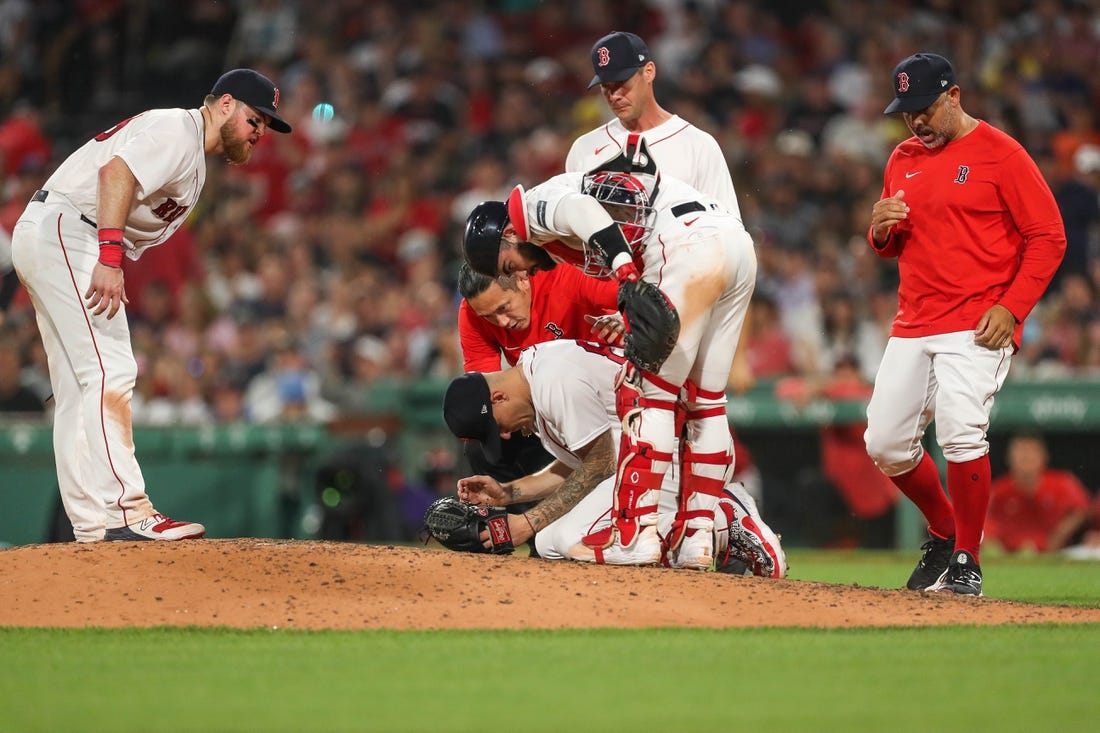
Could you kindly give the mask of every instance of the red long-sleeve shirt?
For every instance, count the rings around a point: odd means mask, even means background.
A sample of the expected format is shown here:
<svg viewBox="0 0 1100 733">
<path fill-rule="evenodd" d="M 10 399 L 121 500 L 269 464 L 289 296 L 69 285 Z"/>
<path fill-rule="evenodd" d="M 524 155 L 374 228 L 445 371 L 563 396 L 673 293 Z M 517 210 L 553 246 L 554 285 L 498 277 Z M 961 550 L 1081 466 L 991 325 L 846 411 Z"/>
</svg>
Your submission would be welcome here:
<svg viewBox="0 0 1100 733">
<path fill-rule="evenodd" d="M 899 308 L 890 334 L 894 336 L 915 337 L 973 329 L 984 312 L 997 303 L 1007 308 L 1017 319 L 1014 341 L 1018 348 L 1024 320 L 1041 297 L 1062 260 L 1066 244 L 1063 222 L 1053 195 L 1034 162 L 1016 140 L 982 121 L 970 134 L 929 151 L 915 136 L 897 145 L 886 165 L 882 197 L 895 196 L 901 190 L 909 207 L 908 218 L 894 226 L 882 247 L 876 247 L 869 231 L 868 238 L 874 251 L 884 258 L 898 257 L 899 279 Z"/>
<path fill-rule="evenodd" d="M 531 279 L 532 302 L 529 326 L 523 330 L 509 330 L 480 317 L 464 299 L 459 308 L 459 332 L 465 371 L 491 372 L 501 370 L 501 355 L 510 365 L 514 365 L 523 349 L 538 343 L 561 338 L 576 339 L 595 338 L 583 316 L 608 314 L 616 311 L 618 284 L 613 280 L 603 280 L 587 276 L 571 266 L 560 265 L 550 270 L 537 272 Z"/>
</svg>

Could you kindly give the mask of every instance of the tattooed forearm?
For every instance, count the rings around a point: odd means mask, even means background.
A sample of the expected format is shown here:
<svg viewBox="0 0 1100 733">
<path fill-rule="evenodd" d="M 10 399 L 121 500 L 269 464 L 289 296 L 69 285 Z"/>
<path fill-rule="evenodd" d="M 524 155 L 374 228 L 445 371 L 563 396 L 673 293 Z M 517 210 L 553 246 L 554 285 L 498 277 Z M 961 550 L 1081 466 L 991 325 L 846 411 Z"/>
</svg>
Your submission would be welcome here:
<svg viewBox="0 0 1100 733">
<path fill-rule="evenodd" d="M 556 492 L 527 512 L 527 516 L 535 530 L 539 531 L 571 510 L 602 481 L 615 473 L 616 451 L 610 433 L 606 433 L 591 444 L 583 457 L 583 464 L 571 473 L 558 488 Z"/>
<path fill-rule="evenodd" d="M 502 486 L 502 487 L 509 499 L 509 503 L 516 503 L 522 500 L 522 492 L 516 481 Z"/>
</svg>

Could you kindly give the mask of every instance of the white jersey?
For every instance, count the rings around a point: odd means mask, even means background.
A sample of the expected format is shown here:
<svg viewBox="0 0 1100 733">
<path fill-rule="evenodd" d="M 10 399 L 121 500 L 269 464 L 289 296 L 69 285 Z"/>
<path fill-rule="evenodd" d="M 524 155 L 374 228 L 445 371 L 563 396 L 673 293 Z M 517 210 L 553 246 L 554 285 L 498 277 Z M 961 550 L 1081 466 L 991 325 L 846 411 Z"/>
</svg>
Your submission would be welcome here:
<svg viewBox="0 0 1100 733">
<path fill-rule="evenodd" d="M 568 216 L 557 216 L 559 204 L 571 197 L 582 196 L 583 172 L 559 174 L 523 193 L 522 219 L 513 215 L 512 222 L 524 240 L 543 247 L 554 259 L 578 266 L 583 264 L 584 239 L 568 224 Z M 730 230 L 743 232 L 744 228 L 739 218 L 713 197 L 705 195 L 683 181 L 662 174 L 653 204 L 654 214 L 651 229 L 643 241 L 644 246 L 660 240 L 662 245 L 673 244 L 692 234 L 692 230 L 686 229 L 698 223 L 697 230 L 714 225 Z"/>
<path fill-rule="evenodd" d="M 721 148 L 712 136 L 674 114 L 670 119 L 656 127 L 641 133 L 662 177 L 672 177 L 687 183 L 699 191 L 716 199 L 740 220 L 741 216 L 731 175 Z M 629 133 L 617 118 L 575 140 L 567 156 L 565 172 L 587 172 L 613 152 L 621 152 L 625 147 Z"/>
<path fill-rule="evenodd" d="M 183 222 L 186 214 L 197 202 L 206 178 L 206 162 L 204 144 L 204 121 L 200 109 L 157 109 L 138 114 L 97 135 L 71 154 L 45 183 L 44 189 L 63 196 L 91 222 L 96 220 L 99 169 L 117 155 L 125 162 L 137 180 L 135 195 L 124 229 L 124 249 L 129 257 L 136 260 L 144 249 L 163 243 Z"/>
<path fill-rule="evenodd" d="M 536 417 L 535 428 L 544 447 L 556 458 L 574 470 L 582 464 L 576 453 L 611 428 L 616 447 L 621 429 L 616 411 L 614 385 L 623 357 L 621 352 L 599 344 L 588 344 L 571 340 L 555 340 L 534 345 L 521 353 L 517 365 L 523 372 L 531 389 L 531 397 Z M 608 358 L 609 353 L 616 357 Z"/>
</svg>

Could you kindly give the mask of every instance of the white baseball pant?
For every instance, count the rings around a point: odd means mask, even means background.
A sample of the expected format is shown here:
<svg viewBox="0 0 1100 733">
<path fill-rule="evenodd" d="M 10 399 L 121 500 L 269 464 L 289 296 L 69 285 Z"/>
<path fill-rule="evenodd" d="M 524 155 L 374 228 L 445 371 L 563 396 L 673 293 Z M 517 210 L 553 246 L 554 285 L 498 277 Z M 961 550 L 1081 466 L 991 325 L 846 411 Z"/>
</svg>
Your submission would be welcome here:
<svg viewBox="0 0 1100 733">
<path fill-rule="evenodd" d="M 62 195 L 51 192 L 47 201 L 30 203 L 13 230 L 12 259 L 17 271 L 32 300 L 47 359 L 55 403 L 53 442 L 60 494 L 78 542 L 102 540 L 106 528 L 121 527 L 151 515 L 155 512 L 146 494 L 144 480 L 135 456 L 130 404 L 137 373 L 124 306 L 109 321 L 105 313 L 95 317 L 85 306 L 84 296 L 99 256 L 98 233 Z"/>
<path fill-rule="evenodd" d="M 865 433 L 867 452 L 886 476 L 897 476 L 912 470 L 924 455 L 921 441 L 928 425 L 935 418 L 937 441 L 947 462 L 958 463 L 980 458 L 988 453 L 987 431 L 995 395 L 1004 384 L 1011 361 L 1012 348 L 991 350 L 975 344 L 973 330 L 913 338 L 891 337 L 887 343 L 867 410 L 868 426 Z"/>
</svg>

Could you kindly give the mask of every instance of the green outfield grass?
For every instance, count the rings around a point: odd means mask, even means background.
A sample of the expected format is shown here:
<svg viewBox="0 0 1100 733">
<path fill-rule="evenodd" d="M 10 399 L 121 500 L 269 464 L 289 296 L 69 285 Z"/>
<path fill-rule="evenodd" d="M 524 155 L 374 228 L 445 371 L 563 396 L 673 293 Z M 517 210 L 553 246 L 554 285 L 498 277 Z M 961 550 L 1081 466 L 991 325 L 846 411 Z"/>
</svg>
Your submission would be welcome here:
<svg viewBox="0 0 1100 733">
<path fill-rule="evenodd" d="M 792 731 L 1059 731 L 1094 730 L 1100 714 L 1096 680 L 1100 664 L 1100 624 L 1083 625 L 821 630 L 790 629 L 515 632 L 367 632 L 233 631 L 221 629 L 81 630 L 0 629 L 0 731 L 598 731 L 602 733 L 695 730 L 765 733 Z M 1000 598 L 1100 606 L 1100 563 L 993 559 L 986 561 L 989 593 Z M 893 554 L 792 552 L 792 578 L 896 588 L 912 566 L 912 558 Z"/>
<path fill-rule="evenodd" d="M 983 592 L 988 597 L 1036 603 L 1100 607 L 1100 562 L 1063 559 L 1058 556 L 1006 556 L 987 552 L 982 555 L 983 579 Z M 900 588 L 906 581 L 920 555 L 919 548 L 909 553 L 856 551 L 830 551 L 788 550 L 789 578 L 844 584 L 857 584 L 867 587 Z"/>
</svg>

